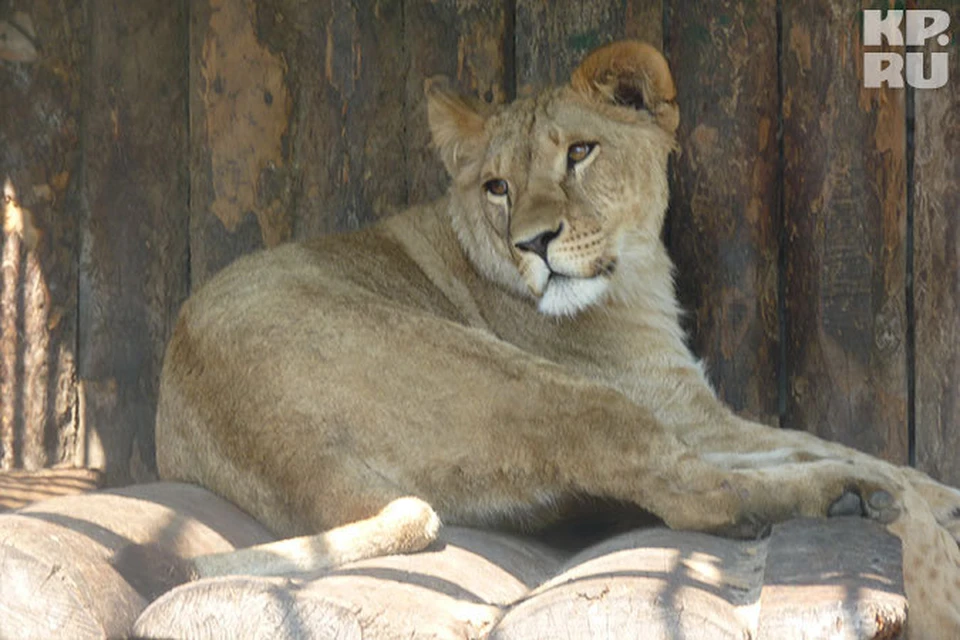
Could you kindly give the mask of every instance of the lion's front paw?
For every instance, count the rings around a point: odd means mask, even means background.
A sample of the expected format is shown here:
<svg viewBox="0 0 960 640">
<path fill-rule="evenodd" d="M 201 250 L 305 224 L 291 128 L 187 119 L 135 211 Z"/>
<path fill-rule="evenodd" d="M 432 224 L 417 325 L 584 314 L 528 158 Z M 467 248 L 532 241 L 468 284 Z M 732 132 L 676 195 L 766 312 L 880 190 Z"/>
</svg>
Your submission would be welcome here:
<svg viewBox="0 0 960 640">
<path fill-rule="evenodd" d="M 902 486 L 896 479 L 895 467 L 879 461 L 875 464 L 866 464 L 862 462 L 825 460 L 803 466 L 801 482 L 806 481 L 811 489 L 809 508 L 807 515 L 834 517 L 845 516 L 865 517 L 887 525 L 898 519 L 902 512 Z"/>
<path fill-rule="evenodd" d="M 817 459 L 761 468 L 724 469 L 718 473 L 692 477 L 679 499 L 663 506 L 657 513 L 670 527 L 706 531 L 739 538 L 753 538 L 764 535 L 770 525 L 799 517 L 825 517 L 848 516 L 866 517 L 887 525 L 896 521 L 903 512 L 903 477 L 892 465 L 879 461 L 857 461 L 837 459 Z"/>
<path fill-rule="evenodd" d="M 830 506 L 827 513 L 828 517 L 854 516 L 867 517 L 887 525 L 898 518 L 901 512 L 896 500 L 892 494 L 884 489 L 876 489 L 865 500 L 857 489 L 851 489 L 846 491 L 836 500 Z"/>
<path fill-rule="evenodd" d="M 765 523 L 773 523 L 796 517 L 823 517 L 854 516 L 870 518 L 886 525 L 894 521 L 902 514 L 902 485 L 898 482 L 895 468 L 879 461 L 875 464 L 827 459 L 801 463 L 794 463 L 763 469 L 737 471 L 735 485 L 742 500 L 742 511 L 733 528 L 751 531 L 760 530 Z"/>
</svg>

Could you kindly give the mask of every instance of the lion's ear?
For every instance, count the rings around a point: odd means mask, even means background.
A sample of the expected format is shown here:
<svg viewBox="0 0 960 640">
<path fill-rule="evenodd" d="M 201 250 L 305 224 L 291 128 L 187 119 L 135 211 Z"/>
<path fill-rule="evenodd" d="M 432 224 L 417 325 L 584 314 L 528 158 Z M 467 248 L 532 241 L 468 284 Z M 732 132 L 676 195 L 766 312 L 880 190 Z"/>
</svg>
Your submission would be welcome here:
<svg viewBox="0 0 960 640">
<path fill-rule="evenodd" d="M 644 42 L 625 40 L 608 44 L 591 52 L 572 74 L 571 84 L 574 89 L 594 100 L 646 110 L 653 114 L 659 125 L 670 133 L 674 133 L 679 123 L 679 110 L 675 102 L 676 92 L 674 82 L 665 58 L 656 48 Z"/>
<path fill-rule="evenodd" d="M 425 80 L 424 88 L 427 100 L 428 120 L 433 142 L 449 174 L 456 177 L 467 164 L 476 160 L 482 152 L 485 139 L 484 132 L 485 117 L 474 103 L 451 88 L 448 80 L 441 75 Z"/>
</svg>

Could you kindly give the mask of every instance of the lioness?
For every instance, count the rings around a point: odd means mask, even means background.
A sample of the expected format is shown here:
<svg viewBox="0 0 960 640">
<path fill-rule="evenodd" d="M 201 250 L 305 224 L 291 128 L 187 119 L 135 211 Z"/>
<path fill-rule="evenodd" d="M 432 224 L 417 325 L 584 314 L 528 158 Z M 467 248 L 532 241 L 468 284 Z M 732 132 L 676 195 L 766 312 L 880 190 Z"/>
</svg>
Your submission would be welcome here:
<svg viewBox="0 0 960 640">
<path fill-rule="evenodd" d="M 960 638 L 960 552 L 949 531 L 960 494 L 925 477 L 803 433 L 773 429 L 738 418 L 717 399 L 681 333 L 669 258 L 659 237 L 668 201 L 668 167 L 679 117 L 673 81 L 664 57 L 648 44 L 626 41 L 600 48 L 586 58 L 567 85 L 504 106 L 490 107 L 459 97 L 441 81 L 428 82 L 428 116 L 434 143 L 452 180 L 446 198 L 416 207 L 360 232 L 293 244 L 243 258 L 216 276 L 184 305 L 163 368 L 156 435 L 159 470 L 164 477 L 198 483 L 231 500 L 283 536 L 313 535 L 196 561 L 200 575 L 319 568 L 375 555 L 418 551 L 434 540 L 441 522 L 486 527 L 535 527 L 558 519 L 571 499 L 586 496 L 628 501 L 654 513 L 672 527 L 751 535 L 768 523 L 796 516 L 859 514 L 885 522 L 904 541 L 905 574 L 914 638 Z"/>
</svg>

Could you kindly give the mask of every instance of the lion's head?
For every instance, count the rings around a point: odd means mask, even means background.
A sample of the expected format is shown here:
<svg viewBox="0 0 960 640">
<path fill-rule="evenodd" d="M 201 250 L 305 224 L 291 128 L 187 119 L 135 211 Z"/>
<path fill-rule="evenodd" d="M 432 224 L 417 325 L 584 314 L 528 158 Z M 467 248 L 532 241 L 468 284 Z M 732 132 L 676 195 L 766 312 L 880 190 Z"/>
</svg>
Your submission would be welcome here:
<svg viewBox="0 0 960 640">
<path fill-rule="evenodd" d="M 429 122 L 434 142 L 451 177 L 450 211 L 459 239 L 473 263 L 487 277 L 536 301 L 541 312 L 552 315 L 572 315 L 612 295 L 625 294 L 630 288 L 630 280 L 659 243 L 659 235 L 668 201 L 667 165 L 679 119 L 674 84 L 666 62 L 659 52 L 645 43 L 626 41 L 610 44 L 591 53 L 573 74 L 569 85 L 499 107 L 484 105 L 456 95 L 443 80 L 427 81 Z"/>
</svg>

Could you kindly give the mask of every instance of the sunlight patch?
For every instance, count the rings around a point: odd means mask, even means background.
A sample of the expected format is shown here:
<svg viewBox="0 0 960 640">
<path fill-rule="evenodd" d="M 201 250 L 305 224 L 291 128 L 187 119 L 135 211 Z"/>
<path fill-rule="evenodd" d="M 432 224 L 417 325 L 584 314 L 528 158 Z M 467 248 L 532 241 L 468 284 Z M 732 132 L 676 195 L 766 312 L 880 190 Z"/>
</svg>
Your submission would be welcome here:
<svg viewBox="0 0 960 640">
<path fill-rule="evenodd" d="M 20 206 L 12 181 L 7 177 L 4 182 L 1 204 L 3 213 L 3 230 L 5 234 L 17 234 L 24 243 L 28 251 L 35 249 L 38 239 L 38 232 L 33 225 L 31 212 L 27 209 Z"/>
</svg>

